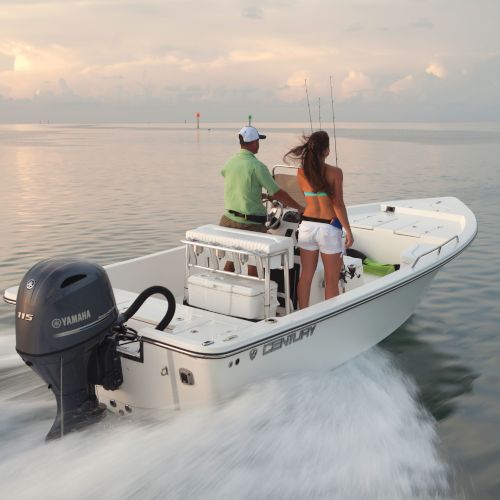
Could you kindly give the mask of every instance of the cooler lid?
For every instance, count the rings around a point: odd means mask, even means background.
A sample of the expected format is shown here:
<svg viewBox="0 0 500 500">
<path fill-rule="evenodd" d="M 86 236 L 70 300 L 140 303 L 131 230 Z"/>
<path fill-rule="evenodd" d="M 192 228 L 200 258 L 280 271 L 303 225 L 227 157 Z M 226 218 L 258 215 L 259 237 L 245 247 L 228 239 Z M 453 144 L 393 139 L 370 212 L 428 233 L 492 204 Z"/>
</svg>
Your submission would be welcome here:
<svg viewBox="0 0 500 500">
<path fill-rule="evenodd" d="M 243 277 L 218 274 L 214 273 L 201 273 L 189 276 L 188 280 L 188 284 L 202 287 L 226 293 L 232 293 L 245 296 L 256 296 L 264 293 L 264 282 L 260 281 L 247 279 Z M 277 290 L 277 285 L 274 281 L 270 281 L 270 285 L 271 291 Z"/>
</svg>

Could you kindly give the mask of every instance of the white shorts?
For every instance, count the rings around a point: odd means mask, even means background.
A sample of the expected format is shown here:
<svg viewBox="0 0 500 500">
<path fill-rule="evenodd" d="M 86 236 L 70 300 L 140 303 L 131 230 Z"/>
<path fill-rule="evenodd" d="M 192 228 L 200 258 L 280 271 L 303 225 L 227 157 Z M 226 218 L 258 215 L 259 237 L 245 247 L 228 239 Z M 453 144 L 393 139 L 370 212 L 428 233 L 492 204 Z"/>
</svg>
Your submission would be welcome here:
<svg viewBox="0 0 500 500">
<path fill-rule="evenodd" d="M 342 230 L 329 224 L 309 221 L 302 221 L 299 226 L 298 241 L 299 248 L 312 251 L 318 250 L 324 254 L 335 254 L 343 252 Z"/>
</svg>

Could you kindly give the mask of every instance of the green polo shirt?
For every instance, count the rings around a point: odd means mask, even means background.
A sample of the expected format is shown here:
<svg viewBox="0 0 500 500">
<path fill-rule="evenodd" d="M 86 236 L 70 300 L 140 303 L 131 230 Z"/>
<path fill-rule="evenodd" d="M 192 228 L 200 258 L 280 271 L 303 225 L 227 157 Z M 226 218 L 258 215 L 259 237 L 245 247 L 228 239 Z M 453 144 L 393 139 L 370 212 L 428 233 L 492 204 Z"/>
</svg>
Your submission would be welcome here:
<svg viewBox="0 0 500 500">
<path fill-rule="evenodd" d="M 236 222 L 240 222 L 248 224 L 256 224 L 229 213 L 229 209 L 248 215 L 266 215 L 266 211 L 262 203 L 261 197 L 263 188 L 272 196 L 281 189 L 273 178 L 267 167 L 262 162 L 257 159 L 253 153 L 245 149 L 242 149 L 228 160 L 221 172 L 225 179 L 224 188 L 225 213 L 226 217 Z"/>
</svg>

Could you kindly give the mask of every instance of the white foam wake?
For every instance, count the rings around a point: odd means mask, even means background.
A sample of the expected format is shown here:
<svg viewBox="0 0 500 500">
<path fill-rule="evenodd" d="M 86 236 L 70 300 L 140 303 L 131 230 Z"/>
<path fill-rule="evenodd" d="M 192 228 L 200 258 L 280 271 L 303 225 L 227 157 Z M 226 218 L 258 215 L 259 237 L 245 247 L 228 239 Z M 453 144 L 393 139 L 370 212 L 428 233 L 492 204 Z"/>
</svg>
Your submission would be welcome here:
<svg viewBox="0 0 500 500">
<path fill-rule="evenodd" d="M 285 376 L 249 387 L 239 397 L 213 408 L 187 412 L 173 412 L 161 419 L 131 420 L 109 417 L 101 425 L 68 436 L 61 441 L 45 444 L 43 438 L 50 426 L 54 409 L 45 401 L 34 402 L 3 400 L 0 421 L 2 444 L 0 475 L 2 490 L 14 498 L 85 498 L 128 499 L 136 498 L 201 499 L 328 499 L 391 500 L 449 498 L 447 467 L 439 457 L 434 421 L 415 401 L 415 388 L 380 350 L 373 350 L 334 371 Z"/>
</svg>

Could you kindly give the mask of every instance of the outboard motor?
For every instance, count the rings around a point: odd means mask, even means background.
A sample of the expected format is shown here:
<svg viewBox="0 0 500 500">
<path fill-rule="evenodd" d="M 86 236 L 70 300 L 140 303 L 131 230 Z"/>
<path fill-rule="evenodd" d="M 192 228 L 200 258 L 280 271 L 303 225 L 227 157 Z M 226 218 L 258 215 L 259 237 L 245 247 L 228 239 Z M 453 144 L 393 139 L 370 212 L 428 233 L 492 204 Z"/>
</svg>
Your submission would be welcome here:
<svg viewBox="0 0 500 500">
<path fill-rule="evenodd" d="M 175 298 L 171 291 L 161 286 L 152 286 L 141 292 L 124 313 L 119 315 L 110 281 L 105 270 L 99 265 L 77 258 L 53 258 L 42 261 L 31 268 L 21 281 L 16 301 L 16 349 L 21 357 L 48 385 L 53 392 L 57 402 L 57 415 L 46 439 L 53 439 L 94 422 L 104 415 L 105 405 L 99 403 L 95 391 L 95 385 L 101 385 L 108 390 L 117 390 L 123 382 L 120 356 L 116 349 L 119 341 L 129 342 L 138 340 L 138 332 L 126 326 L 125 322 L 136 313 L 149 296 L 159 293 L 165 297 L 168 304 L 167 312 L 156 328 L 163 331 L 173 318 L 176 308 Z"/>
<path fill-rule="evenodd" d="M 57 402 L 57 416 L 46 438 L 48 440 L 82 427 L 101 417 L 106 407 L 96 399 L 94 384 L 102 384 L 104 379 L 108 389 L 117 389 L 122 382 L 120 359 L 113 342 L 113 326 L 119 316 L 108 275 L 101 266 L 76 258 L 53 258 L 42 261 L 31 268 L 20 283 L 16 306 L 16 350 L 25 362 L 47 383 L 54 394 Z"/>
</svg>

